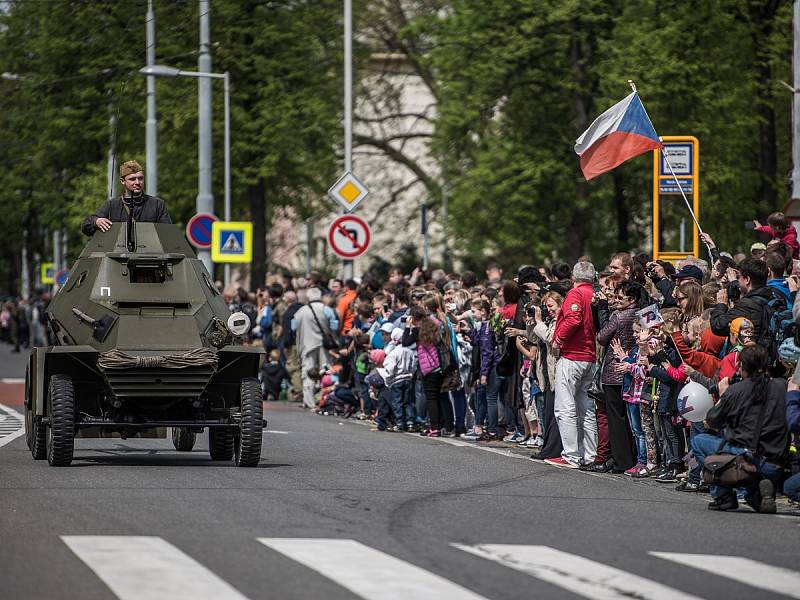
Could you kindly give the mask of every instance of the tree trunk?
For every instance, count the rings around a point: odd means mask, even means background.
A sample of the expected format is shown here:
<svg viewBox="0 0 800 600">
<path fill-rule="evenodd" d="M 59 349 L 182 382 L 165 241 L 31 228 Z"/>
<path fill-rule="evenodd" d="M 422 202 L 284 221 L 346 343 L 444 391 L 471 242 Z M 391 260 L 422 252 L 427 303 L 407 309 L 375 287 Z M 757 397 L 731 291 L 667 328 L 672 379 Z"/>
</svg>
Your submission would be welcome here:
<svg viewBox="0 0 800 600">
<path fill-rule="evenodd" d="M 266 248 L 266 208 L 265 187 L 263 179 L 259 179 L 256 183 L 248 186 L 247 193 L 253 227 L 253 258 L 251 268 L 250 289 L 255 292 L 258 287 L 263 287 L 266 280 L 267 261 Z"/>
</svg>

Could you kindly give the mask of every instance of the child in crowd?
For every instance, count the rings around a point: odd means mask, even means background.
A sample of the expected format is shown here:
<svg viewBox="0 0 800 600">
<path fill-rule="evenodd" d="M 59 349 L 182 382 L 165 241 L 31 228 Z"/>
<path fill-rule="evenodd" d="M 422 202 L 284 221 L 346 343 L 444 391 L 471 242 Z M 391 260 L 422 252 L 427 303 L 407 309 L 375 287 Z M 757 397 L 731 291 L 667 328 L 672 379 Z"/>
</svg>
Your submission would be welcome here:
<svg viewBox="0 0 800 600">
<path fill-rule="evenodd" d="M 396 417 L 396 430 L 405 431 L 413 429 L 415 425 L 416 415 L 413 384 L 412 379 L 417 367 L 416 352 L 409 347 L 402 345 L 403 329 L 398 327 L 391 332 L 391 348 L 378 371 L 389 390 L 392 409 Z"/>
<path fill-rule="evenodd" d="M 774 212 L 767 217 L 767 225 L 761 225 L 757 219 L 753 221 L 756 231 L 770 235 L 773 239 L 777 239 L 787 244 L 792 249 L 792 258 L 796 259 L 800 258 L 800 244 L 798 240 L 797 232 L 784 213 L 780 212 Z"/>
<path fill-rule="evenodd" d="M 481 298 L 472 302 L 472 314 L 474 321 L 474 328 L 470 328 L 465 321 L 461 326 L 462 330 L 477 350 L 478 354 L 475 361 L 477 372 L 473 373 L 472 377 L 475 381 L 474 408 L 475 420 L 473 430 L 465 435 L 465 439 L 476 440 L 487 440 L 497 437 L 498 405 L 498 396 L 499 386 L 495 368 L 499 359 L 495 334 L 489 326 L 489 318 L 492 312 L 492 307 L 487 299 Z M 486 422 L 487 429 L 483 428 Z"/>
<path fill-rule="evenodd" d="M 624 374 L 622 395 L 625 402 L 629 426 L 634 437 L 637 454 L 637 463 L 625 472 L 628 475 L 636 478 L 647 477 L 656 469 L 655 459 L 657 455 L 654 432 L 648 431 L 649 435 L 645 433 L 644 422 L 650 430 L 652 426 L 652 415 L 648 421 L 642 419 L 642 410 L 651 410 L 649 396 L 642 396 L 648 381 L 648 355 L 658 342 L 651 334 L 650 330 L 643 328 L 637 321 L 633 326 L 633 331 L 638 342 L 627 355 L 622 348 L 621 343 L 617 338 L 610 343 L 616 359 L 621 362 L 615 365 L 615 371 Z"/>
<path fill-rule="evenodd" d="M 390 428 L 392 421 L 397 422 L 397 416 L 392 409 L 391 400 L 391 396 L 382 373 L 382 369 L 386 355 L 383 349 L 373 349 L 370 353 L 370 361 L 374 367 L 365 378 L 365 382 L 370 386 L 370 394 L 377 404 L 377 412 L 375 420 L 376 426 L 378 431 L 384 431 Z"/>
<path fill-rule="evenodd" d="M 265 401 L 276 401 L 280 399 L 281 390 L 283 389 L 284 383 L 289 381 L 290 376 L 285 366 L 280 363 L 280 352 L 276 349 L 272 349 L 269 353 L 269 359 L 262 364 L 261 373 L 261 379 L 263 395 Z"/>
</svg>

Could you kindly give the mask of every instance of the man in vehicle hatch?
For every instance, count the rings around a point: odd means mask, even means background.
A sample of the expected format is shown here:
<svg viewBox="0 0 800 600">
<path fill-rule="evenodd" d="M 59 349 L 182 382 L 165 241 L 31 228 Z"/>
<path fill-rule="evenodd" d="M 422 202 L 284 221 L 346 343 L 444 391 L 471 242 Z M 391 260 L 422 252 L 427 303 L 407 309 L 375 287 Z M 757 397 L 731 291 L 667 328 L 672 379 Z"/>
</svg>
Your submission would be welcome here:
<svg viewBox="0 0 800 600">
<path fill-rule="evenodd" d="M 160 198 L 143 194 L 144 174 L 143 167 L 136 161 L 132 160 L 124 163 L 120 167 L 120 179 L 123 186 L 123 195 L 106 200 L 97 211 L 84 219 L 80 230 L 87 236 L 91 236 L 98 230 L 104 232 L 108 231 L 114 222 L 127 222 L 130 210 L 136 222 L 172 223 L 164 201 Z"/>
</svg>

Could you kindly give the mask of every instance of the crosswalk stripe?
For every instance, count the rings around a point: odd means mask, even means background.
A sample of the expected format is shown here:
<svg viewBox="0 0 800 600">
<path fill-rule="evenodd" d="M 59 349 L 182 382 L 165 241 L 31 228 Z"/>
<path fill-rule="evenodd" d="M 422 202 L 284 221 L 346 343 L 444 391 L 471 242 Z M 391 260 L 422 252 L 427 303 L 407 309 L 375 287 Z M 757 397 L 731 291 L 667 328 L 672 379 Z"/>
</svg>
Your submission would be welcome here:
<svg viewBox="0 0 800 600">
<path fill-rule="evenodd" d="M 484 544 L 472 546 L 457 544 L 451 545 L 472 554 L 494 561 L 593 600 L 629 600 L 633 598 L 640 600 L 698 600 L 697 596 L 690 595 L 670 587 L 582 557 L 545 546 L 500 544 Z"/>
<path fill-rule="evenodd" d="M 371 600 L 437 600 L 444 598 L 451 600 L 486 600 L 482 597 L 461 586 L 428 571 L 353 540 L 285 538 L 258 538 L 259 542 L 317 572 L 363 598 Z"/>
<path fill-rule="evenodd" d="M 800 599 L 800 573 L 787 569 L 766 564 L 747 558 L 736 556 L 693 554 L 661 552 L 650 552 L 649 554 L 687 566 L 705 571 L 746 584 L 750 586 L 791 597 Z"/>
<path fill-rule="evenodd" d="M 0 404 L 0 411 L 3 411 L 7 415 L 7 420 L 3 424 L 3 428 L 0 432 L 0 447 L 7 445 L 15 439 L 25 434 L 23 423 L 24 417 L 15 410 L 5 405 Z M 9 425 L 12 420 L 16 420 L 18 424 L 16 428 L 10 431 L 4 428 Z"/>
<path fill-rule="evenodd" d="M 60 536 L 69 548 L 122 600 L 247 600 L 244 596 L 206 568 L 174 546 L 159 537 L 143 536 L 89 536 Z"/>
</svg>

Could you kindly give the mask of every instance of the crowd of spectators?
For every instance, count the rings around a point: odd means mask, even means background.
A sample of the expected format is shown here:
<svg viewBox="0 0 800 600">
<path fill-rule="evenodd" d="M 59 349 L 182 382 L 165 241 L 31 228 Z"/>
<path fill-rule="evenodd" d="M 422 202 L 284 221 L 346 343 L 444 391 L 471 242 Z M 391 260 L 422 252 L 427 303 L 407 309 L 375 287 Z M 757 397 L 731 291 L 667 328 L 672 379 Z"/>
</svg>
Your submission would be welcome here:
<svg viewBox="0 0 800 600">
<path fill-rule="evenodd" d="M 238 298 L 226 291 L 230 306 L 253 313 L 254 333 L 269 353 L 262 376 L 267 397 L 294 400 L 316 413 L 371 420 L 376 431 L 414 432 L 427 437 L 460 437 L 478 444 L 514 445 L 529 449 L 531 457 L 560 467 L 654 480 L 686 493 L 711 492 L 710 510 L 732 510 L 742 501 L 758 512 L 776 512 L 776 495 L 783 492 L 791 504 L 800 502 L 800 481 L 794 442 L 800 430 L 799 303 L 795 303 L 800 277 L 796 236 L 786 232 L 786 218 L 778 212 L 760 229 L 774 237 L 768 244 L 754 244 L 750 256 L 721 253 L 707 234 L 702 237 L 709 250 L 709 261 L 689 256 L 676 264 L 618 251 L 599 269 L 585 256 L 574 265 L 523 266 L 510 278 L 495 264 L 488 265 L 482 278 L 470 270 L 458 273 L 391 270 L 384 282 L 367 275 L 359 281 L 325 280 L 317 273 L 301 279 L 281 278 L 256 294 Z M 743 455 L 758 471 L 757 479 L 742 489 L 704 483 L 705 458 L 718 454 Z M 681 392 L 694 381 L 715 404 L 702 421 L 687 422 Z"/>
</svg>

